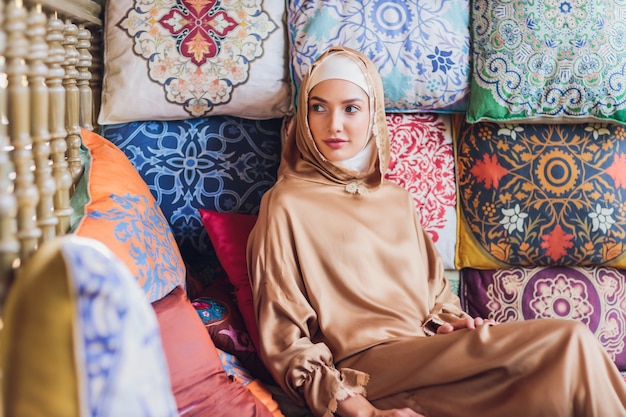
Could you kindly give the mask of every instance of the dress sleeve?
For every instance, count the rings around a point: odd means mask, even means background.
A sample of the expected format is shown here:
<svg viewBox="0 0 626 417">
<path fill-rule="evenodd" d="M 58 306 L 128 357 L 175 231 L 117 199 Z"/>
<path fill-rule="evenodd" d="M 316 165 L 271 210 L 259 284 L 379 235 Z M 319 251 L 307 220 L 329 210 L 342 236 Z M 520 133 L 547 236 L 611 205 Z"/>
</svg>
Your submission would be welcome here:
<svg viewBox="0 0 626 417">
<path fill-rule="evenodd" d="M 427 266 L 430 297 L 429 298 L 429 313 L 425 319 L 422 328 L 428 336 L 435 334 L 438 327 L 445 322 L 451 323 L 470 316 L 462 310 L 459 297 L 452 292 L 448 279 L 445 277 L 443 263 L 440 255 L 437 251 L 430 237 L 420 224 L 416 216 L 416 227 L 418 235 L 421 236 L 421 245 L 423 253 L 423 259 L 427 260 Z"/>
<path fill-rule="evenodd" d="M 287 242 L 291 241 L 286 223 L 267 218 L 262 205 L 257 223 L 248 240 L 248 267 L 254 299 L 256 318 L 259 325 L 260 355 L 264 363 L 273 375 L 276 381 L 296 403 L 308 406 L 316 416 L 331 417 L 336 410 L 338 402 L 350 396 L 364 393 L 369 376 L 359 371 L 346 368 L 340 369 L 335 368 L 332 354 L 327 345 L 313 340 L 318 330 L 317 316 L 307 299 L 297 267 L 297 255 Z M 273 211 L 272 216 L 278 215 Z"/>
</svg>

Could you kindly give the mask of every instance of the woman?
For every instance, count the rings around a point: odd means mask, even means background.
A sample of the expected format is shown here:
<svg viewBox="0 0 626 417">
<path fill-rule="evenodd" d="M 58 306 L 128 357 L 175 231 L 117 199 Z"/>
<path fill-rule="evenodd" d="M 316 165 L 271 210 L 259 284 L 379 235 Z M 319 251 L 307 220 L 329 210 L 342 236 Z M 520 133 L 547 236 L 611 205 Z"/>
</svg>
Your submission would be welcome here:
<svg viewBox="0 0 626 417">
<path fill-rule="evenodd" d="M 592 333 L 582 323 L 562 320 L 540 320 L 499 324 L 465 315 L 443 274 L 442 262 L 429 238 L 420 225 L 410 193 L 384 179 L 390 151 L 384 108 L 382 82 L 371 61 L 356 51 L 335 46 L 315 61 L 301 85 L 297 114 L 285 144 L 277 183 L 263 196 L 258 221 L 248 240 L 248 263 L 260 333 L 262 359 L 282 388 L 296 401 L 307 406 L 318 416 L 426 416 L 537 417 L 584 416 L 613 417 L 626 416 L 626 390 L 618 371 Z"/>
</svg>

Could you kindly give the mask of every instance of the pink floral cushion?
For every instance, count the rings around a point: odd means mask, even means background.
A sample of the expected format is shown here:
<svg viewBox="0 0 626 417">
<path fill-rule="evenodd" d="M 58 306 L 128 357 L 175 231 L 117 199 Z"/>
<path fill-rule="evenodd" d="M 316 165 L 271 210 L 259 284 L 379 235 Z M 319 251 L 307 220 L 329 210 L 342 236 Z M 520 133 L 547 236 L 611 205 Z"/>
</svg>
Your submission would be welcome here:
<svg viewBox="0 0 626 417">
<path fill-rule="evenodd" d="M 387 122 L 390 130 L 391 144 L 391 156 L 387 178 L 407 189 L 413 197 L 423 226 L 434 242 L 444 261 L 444 266 L 448 269 L 454 269 L 454 261 L 456 242 L 456 213 L 455 209 L 456 195 L 454 157 L 452 138 L 452 116 L 439 114 L 387 114 Z"/>
</svg>

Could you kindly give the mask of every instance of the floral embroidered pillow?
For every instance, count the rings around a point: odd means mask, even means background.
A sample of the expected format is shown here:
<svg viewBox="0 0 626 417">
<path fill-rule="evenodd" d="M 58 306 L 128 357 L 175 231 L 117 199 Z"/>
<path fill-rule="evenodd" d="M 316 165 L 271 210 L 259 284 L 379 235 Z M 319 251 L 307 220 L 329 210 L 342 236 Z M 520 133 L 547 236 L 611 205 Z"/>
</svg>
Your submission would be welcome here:
<svg viewBox="0 0 626 417">
<path fill-rule="evenodd" d="M 413 197 L 422 225 L 432 239 L 442 257 L 445 269 L 454 269 L 454 261 L 456 242 L 456 193 L 454 159 L 454 151 L 452 141 L 452 123 L 450 115 L 436 114 L 388 114 L 387 119 L 391 140 L 391 156 L 386 178 L 400 185 L 409 191 Z"/>
<path fill-rule="evenodd" d="M 470 315 L 494 319 L 499 322 L 516 321 L 532 319 L 557 318 L 577 320 L 585 324 L 596 336 L 620 370 L 626 371 L 626 314 L 623 307 L 626 302 L 626 276 L 624 271 L 615 268 L 593 267 L 539 267 L 535 268 L 516 268 L 480 271 L 473 269 L 462 270 L 462 284 L 461 299 L 464 308 Z"/>
<path fill-rule="evenodd" d="M 381 0 L 375 1 L 353 0 L 293 0 L 288 3 L 288 19 L 290 58 L 290 69 L 297 89 L 305 73 L 316 58 L 330 46 L 343 45 L 361 51 L 375 62 L 382 77 L 385 91 L 385 106 L 388 112 L 463 112 L 466 108 L 466 99 L 469 93 L 470 75 L 469 0 L 441 0 L 429 1 L 411 0 L 399 1 Z"/>
<path fill-rule="evenodd" d="M 621 0 L 599 0 L 573 1 L 536 0 L 532 2 L 521 0 L 475 0 L 473 4 L 471 23 L 473 75 L 467 117 L 470 122 L 482 120 L 501 121 L 524 120 L 536 122 L 556 121 L 563 123 L 568 121 L 589 122 L 600 119 L 626 122 L 626 90 L 624 86 L 624 73 L 626 66 L 626 50 L 624 43 L 626 4 Z"/>
<path fill-rule="evenodd" d="M 291 89 L 288 76 L 284 19 L 285 7 L 283 1 L 270 1 L 254 0 L 242 2 L 232 0 L 195 2 L 187 0 L 117 0 L 106 2 L 104 40 L 106 45 L 102 91 L 102 100 L 98 123 L 102 125 L 142 120 L 172 120 L 224 114 L 255 119 L 264 119 L 284 116 L 292 111 Z"/>
<path fill-rule="evenodd" d="M 481 122 L 472 124 L 463 123 L 459 132 L 457 148 L 459 230 L 457 245 L 457 267 L 488 269 L 516 266 L 567 266 L 598 265 L 626 267 L 626 126 L 615 124 L 532 124 L 518 125 Z"/>
</svg>

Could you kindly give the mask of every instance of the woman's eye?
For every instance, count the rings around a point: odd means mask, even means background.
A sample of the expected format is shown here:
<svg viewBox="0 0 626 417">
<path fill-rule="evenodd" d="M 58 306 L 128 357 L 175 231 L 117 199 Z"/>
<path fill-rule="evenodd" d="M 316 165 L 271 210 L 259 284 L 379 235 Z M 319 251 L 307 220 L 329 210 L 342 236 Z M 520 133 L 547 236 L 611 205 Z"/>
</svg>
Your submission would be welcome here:
<svg viewBox="0 0 626 417">
<path fill-rule="evenodd" d="M 311 106 L 311 110 L 315 112 L 318 112 L 323 111 L 323 106 L 319 104 L 312 104 Z"/>
<path fill-rule="evenodd" d="M 356 106 L 352 105 L 346 107 L 346 112 L 353 113 L 360 111 L 358 110 L 360 109 Z"/>
</svg>

